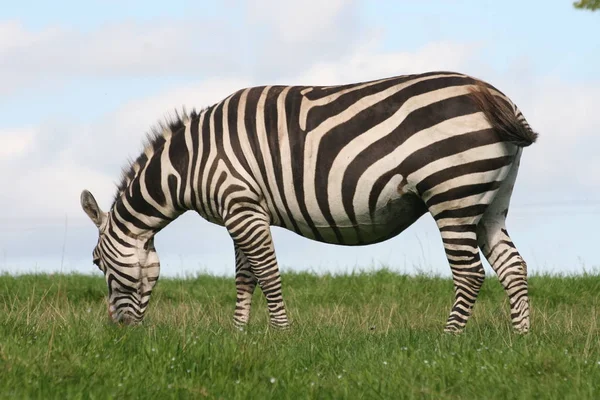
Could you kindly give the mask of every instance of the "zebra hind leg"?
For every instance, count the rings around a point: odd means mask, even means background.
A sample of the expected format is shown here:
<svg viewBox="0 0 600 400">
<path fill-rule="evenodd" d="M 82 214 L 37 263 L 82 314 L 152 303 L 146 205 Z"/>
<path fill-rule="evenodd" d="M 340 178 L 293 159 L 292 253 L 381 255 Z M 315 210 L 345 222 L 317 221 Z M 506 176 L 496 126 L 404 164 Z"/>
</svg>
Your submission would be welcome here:
<svg viewBox="0 0 600 400">
<path fill-rule="evenodd" d="M 253 294 L 255 290 L 257 282 L 257 278 L 252 272 L 251 267 L 243 252 L 236 246 L 235 249 L 236 273 L 235 280 L 237 296 L 236 299 L 236 305 L 234 315 L 234 324 L 241 329 L 246 326 L 249 320 Z"/>
<path fill-rule="evenodd" d="M 499 165 L 491 162 L 487 171 L 479 172 L 472 178 L 465 174 L 467 167 L 461 168 L 459 176 L 452 176 L 448 171 L 445 182 L 432 181 L 438 184 L 424 191 L 422 196 L 440 231 L 444 247 L 452 272 L 455 290 L 455 300 L 445 328 L 445 332 L 459 332 L 463 330 L 470 316 L 485 277 L 485 273 L 480 258 L 478 236 L 478 225 L 489 210 L 494 208 L 503 201 L 500 197 L 507 197 L 503 188 L 512 188 L 518 162 Z"/>
<path fill-rule="evenodd" d="M 225 224 L 237 249 L 241 252 L 246 261 L 251 273 L 256 277 L 257 282 L 266 298 L 271 326 L 278 328 L 287 328 L 289 323 L 283 299 L 282 292 L 281 278 L 277 262 L 267 216 L 257 210 L 251 212 L 249 207 L 243 212 L 229 214 Z M 246 282 L 247 276 L 247 268 L 242 268 L 239 272 L 240 280 L 236 275 L 236 282 Z M 248 292 L 242 295 L 243 304 L 237 303 L 244 309 L 246 302 L 249 310 Z"/>
<path fill-rule="evenodd" d="M 497 195 L 484 214 L 477 227 L 477 238 L 479 247 L 498 277 L 505 290 L 509 299 L 512 324 L 516 331 L 520 333 L 527 333 L 530 328 L 530 318 L 527 276 L 527 265 L 517 250 L 509 235 L 505 225 L 510 201 L 517 175 L 520 161 L 520 154 L 518 154 L 508 175 L 500 187 Z"/>
<path fill-rule="evenodd" d="M 509 299 L 511 318 L 514 329 L 519 333 L 527 333 L 530 328 L 528 289 L 527 276 L 527 265 L 520 255 L 507 232 L 505 225 L 505 213 L 496 213 L 494 209 L 490 209 L 479 223 L 477 233 L 477 237 L 480 248 L 497 275 L 506 292 Z"/>
<path fill-rule="evenodd" d="M 451 268 L 455 292 L 455 300 L 445 327 L 444 331 L 448 333 L 460 333 L 464 328 L 470 316 L 477 297 L 485 277 L 485 273 L 480 258 L 476 237 L 476 225 L 471 223 L 466 225 L 453 225 L 441 227 L 440 230 L 447 258 Z"/>
</svg>

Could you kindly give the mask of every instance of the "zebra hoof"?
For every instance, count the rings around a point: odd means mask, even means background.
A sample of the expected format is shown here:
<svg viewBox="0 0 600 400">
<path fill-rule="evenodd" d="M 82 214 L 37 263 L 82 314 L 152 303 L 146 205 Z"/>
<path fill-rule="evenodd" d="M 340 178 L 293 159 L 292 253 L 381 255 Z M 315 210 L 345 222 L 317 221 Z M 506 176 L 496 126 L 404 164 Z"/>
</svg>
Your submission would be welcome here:
<svg viewBox="0 0 600 400">
<path fill-rule="evenodd" d="M 234 318 L 233 324 L 236 330 L 242 331 L 242 332 L 246 331 L 247 323 L 247 321 L 243 321 L 235 320 Z"/>
<path fill-rule="evenodd" d="M 288 322 L 284 323 L 285 324 L 271 322 L 271 327 L 276 330 L 279 331 L 286 331 L 290 330 L 291 326 Z"/>
<path fill-rule="evenodd" d="M 522 327 L 522 326 L 519 327 L 515 326 L 514 329 L 515 332 L 520 335 L 525 335 L 529 334 L 530 331 L 529 326 Z"/>
<path fill-rule="evenodd" d="M 463 329 L 455 326 L 446 326 L 444 329 L 444 333 L 446 334 L 455 335 L 459 335 L 463 333 Z"/>
</svg>

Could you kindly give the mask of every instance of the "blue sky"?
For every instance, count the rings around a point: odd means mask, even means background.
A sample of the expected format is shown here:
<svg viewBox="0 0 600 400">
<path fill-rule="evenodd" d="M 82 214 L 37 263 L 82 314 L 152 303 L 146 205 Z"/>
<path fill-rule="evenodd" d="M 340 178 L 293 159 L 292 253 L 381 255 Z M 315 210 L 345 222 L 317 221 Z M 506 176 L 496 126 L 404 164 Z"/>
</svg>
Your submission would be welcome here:
<svg viewBox="0 0 600 400">
<path fill-rule="evenodd" d="M 598 13 L 574 10 L 570 1 L 506 1 L 500 5 L 492 1 L 464 1 L 460 2 L 430 1 L 417 2 L 407 1 L 355 2 L 356 23 L 364 30 L 375 30 L 381 35 L 380 48 L 385 51 L 414 51 L 432 42 L 445 41 L 468 44 L 477 48 L 478 56 L 497 70 L 522 67 L 539 76 L 553 75 L 577 82 L 598 81 L 597 69 L 600 64 L 600 41 L 598 37 Z M 244 14 L 252 7 L 252 3 L 231 0 L 221 3 L 220 7 L 213 2 L 191 1 L 172 1 L 167 8 L 163 2 L 152 1 L 102 2 L 61 1 L 57 2 L 27 1 L 3 4 L 0 18 L 5 21 L 17 21 L 33 33 L 56 27 L 71 31 L 70 36 L 82 35 L 109 25 L 133 23 L 150 24 L 168 20 L 184 24 L 193 24 L 196 15 L 200 24 L 205 20 L 224 22 L 227 27 L 241 36 L 240 41 L 251 41 L 255 35 L 245 36 L 243 32 L 260 30 L 257 25 L 244 18 Z M 96 101 L 93 106 L 79 107 L 74 110 L 78 117 L 89 118 L 111 110 L 117 105 L 110 101 L 113 96 L 120 102 L 152 94 L 172 85 L 184 85 L 187 80 L 209 77 L 201 74 L 165 71 L 161 74 L 153 74 L 151 82 L 146 78 L 126 73 L 110 76 L 75 76 L 59 83 L 44 82 L 45 90 L 40 90 L 37 86 L 25 87 L 10 97 L 0 98 L 0 115 L 4 125 L 13 125 L 31 117 L 31 109 L 35 107 L 38 118 L 47 118 L 65 111 L 66 104 L 76 107 L 81 104 L 80 99 L 112 96 L 106 101 Z M 215 39 L 201 36 L 193 40 L 199 47 L 193 51 L 202 51 L 203 42 Z M 62 102 L 53 101 L 58 94 Z M 236 74 L 239 70 L 233 69 L 228 74 Z"/>
<path fill-rule="evenodd" d="M 145 131 L 174 108 L 210 105 L 241 86 L 266 83 L 333 84 L 436 69 L 463 71 L 487 80 L 512 97 L 541 136 L 539 142 L 525 151 L 508 221 L 510 233 L 534 272 L 576 272 L 600 266 L 595 230 L 600 222 L 600 117 L 596 111 L 600 98 L 600 14 L 573 9 L 571 1 L 459 1 L 308 1 L 296 4 L 267 0 L 250 1 L 228 0 L 219 3 L 198 1 L 158 1 L 6 2 L 0 9 L 0 184 L 7 189 L 0 199 L 0 271 L 63 270 L 94 272 L 89 255 L 95 243 L 95 229 L 78 207 L 80 189 L 89 188 L 107 209 L 121 167 L 128 156 L 136 156 Z M 447 275 L 448 269 L 435 226 L 427 215 L 407 231 L 389 242 L 363 248 L 336 247 L 316 243 L 276 229 L 275 238 L 280 262 L 284 268 L 338 271 L 384 264 L 407 273 L 422 270 Z M 230 242 L 225 232 L 188 213 L 156 237 L 165 274 L 203 271 L 231 274 L 233 259 Z"/>
<path fill-rule="evenodd" d="M 415 49 L 431 41 L 442 40 L 478 43 L 486 59 L 499 69 L 505 68 L 518 59 L 525 59 L 536 73 L 547 74 L 572 75 L 577 80 L 598 79 L 597 68 L 600 63 L 600 41 L 598 37 L 598 14 L 574 10 L 570 1 L 553 0 L 549 1 L 470 1 L 450 2 L 441 0 L 416 2 L 386 2 L 385 7 L 373 2 L 364 8 L 370 24 L 382 24 L 389 32 L 384 43 L 387 48 L 393 49 L 405 43 L 407 49 Z"/>
</svg>

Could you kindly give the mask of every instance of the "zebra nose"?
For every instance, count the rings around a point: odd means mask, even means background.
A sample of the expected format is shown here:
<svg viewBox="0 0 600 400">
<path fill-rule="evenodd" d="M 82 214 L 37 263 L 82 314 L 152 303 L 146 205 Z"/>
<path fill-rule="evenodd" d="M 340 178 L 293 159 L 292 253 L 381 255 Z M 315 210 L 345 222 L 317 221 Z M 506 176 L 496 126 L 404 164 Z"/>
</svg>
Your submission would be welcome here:
<svg viewBox="0 0 600 400">
<path fill-rule="evenodd" d="M 137 321 L 132 315 L 128 313 L 124 313 L 121 317 L 119 321 L 125 325 L 134 325 Z"/>
<path fill-rule="evenodd" d="M 130 326 L 134 325 L 138 325 L 140 322 L 140 320 L 132 314 L 128 312 L 124 312 L 120 314 L 115 316 L 113 313 L 113 321 L 120 324 Z"/>
</svg>

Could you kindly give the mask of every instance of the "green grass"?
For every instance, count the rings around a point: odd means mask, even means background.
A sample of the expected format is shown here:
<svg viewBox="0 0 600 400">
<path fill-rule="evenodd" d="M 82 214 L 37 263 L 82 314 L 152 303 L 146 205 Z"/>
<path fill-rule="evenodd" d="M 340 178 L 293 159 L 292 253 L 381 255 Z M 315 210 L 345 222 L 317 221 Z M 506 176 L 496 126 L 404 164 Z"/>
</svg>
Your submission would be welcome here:
<svg viewBox="0 0 600 400">
<path fill-rule="evenodd" d="M 0 398 L 29 398 L 138 398 L 151 399 L 186 398 L 258 399 L 421 398 L 474 398 L 499 399 L 528 398 L 583 399 L 600 397 L 600 341 L 599 336 L 600 276 L 558 277 L 536 276 L 531 278 L 532 333 L 523 337 L 511 332 L 507 299 L 497 280 L 487 279 L 466 332 L 456 337 L 441 333 L 454 296 L 451 280 L 423 276 L 409 277 L 383 271 L 369 274 L 318 277 L 308 274 L 284 274 L 284 294 L 294 327 L 285 333 L 269 329 L 263 295 L 257 291 L 250 325 L 246 332 L 236 331 L 231 322 L 235 299 L 234 279 L 203 276 L 193 279 L 162 279 L 157 286 L 144 325 L 133 329 L 109 325 L 104 298 L 106 290 L 103 278 L 74 275 L 0 276 Z"/>
</svg>

